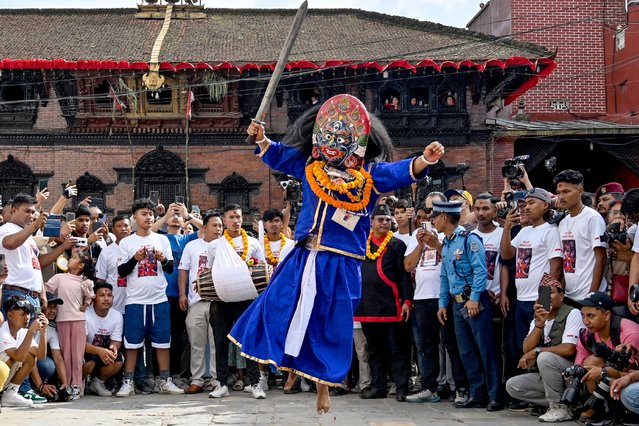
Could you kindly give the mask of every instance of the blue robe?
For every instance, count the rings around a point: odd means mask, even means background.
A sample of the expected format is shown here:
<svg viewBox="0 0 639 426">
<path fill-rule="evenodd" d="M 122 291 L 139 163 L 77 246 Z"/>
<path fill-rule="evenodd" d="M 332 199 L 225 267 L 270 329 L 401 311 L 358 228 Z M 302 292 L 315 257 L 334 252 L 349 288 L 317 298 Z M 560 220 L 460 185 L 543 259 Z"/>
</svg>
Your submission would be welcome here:
<svg viewBox="0 0 639 426">
<path fill-rule="evenodd" d="M 272 141 L 265 151 L 257 152 L 264 162 L 272 168 L 302 180 L 303 204 L 296 223 L 295 241 L 302 241 L 310 234 L 317 234 L 317 241 L 311 250 L 301 244 L 296 246 L 277 268 L 267 288 L 239 318 L 228 337 L 242 349 L 242 355 L 259 362 L 271 364 L 275 368 L 292 372 L 320 383 L 336 386 L 340 384 L 350 368 L 353 342 L 353 315 L 361 294 L 361 262 L 365 257 L 366 243 L 370 230 L 370 212 L 381 194 L 406 186 L 426 176 L 426 170 L 415 177 L 412 172 L 412 158 L 391 163 L 367 163 L 363 166 L 372 176 L 374 185 L 369 204 L 362 212 L 352 212 L 360 217 L 352 231 L 334 220 L 334 216 L 342 216 L 336 208 L 323 202 L 313 193 L 305 176 L 306 159 L 295 148 Z M 298 356 L 287 355 L 284 350 L 287 337 L 302 291 L 302 275 L 310 257 L 314 263 L 316 292 Z"/>
</svg>

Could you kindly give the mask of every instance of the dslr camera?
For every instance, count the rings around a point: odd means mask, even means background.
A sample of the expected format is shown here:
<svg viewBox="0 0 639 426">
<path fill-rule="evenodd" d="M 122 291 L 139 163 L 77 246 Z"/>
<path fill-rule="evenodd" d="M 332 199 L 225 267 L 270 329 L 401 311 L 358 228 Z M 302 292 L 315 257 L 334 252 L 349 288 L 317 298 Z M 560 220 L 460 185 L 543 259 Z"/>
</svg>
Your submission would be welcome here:
<svg viewBox="0 0 639 426">
<path fill-rule="evenodd" d="M 504 195 L 505 202 L 507 203 L 506 207 L 498 209 L 497 212 L 497 217 L 501 219 L 505 219 L 509 212 L 516 208 L 516 205 L 514 201 L 514 194 L 511 192 L 509 192 Z"/>
<path fill-rule="evenodd" d="M 608 225 L 603 235 L 600 236 L 601 241 L 606 243 L 610 243 L 618 240 L 621 244 L 626 244 L 628 239 L 628 235 L 626 231 L 621 229 L 621 224 L 618 222 Z"/>
<path fill-rule="evenodd" d="M 292 203 L 297 203 L 302 201 L 302 191 L 301 184 L 299 181 L 292 179 L 287 179 L 289 180 L 280 181 L 280 185 L 286 192 L 286 200 Z"/>
<path fill-rule="evenodd" d="M 502 168 L 502 175 L 504 178 L 515 179 L 519 179 L 523 176 L 523 172 L 519 166 L 529 159 L 530 155 L 522 155 L 512 158 L 506 159 Z"/>
<path fill-rule="evenodd" d="M 562 372 L 564 378 L 570 379 L 569 385 L 565 389 L 562 395 L 560 402 L 565 405 L 570 406 L 576 406 L 580 399 L 582 384 L 581 380 L 588 371 L 580 365 L 574 365 L 569 367 Z"/>
</svg>

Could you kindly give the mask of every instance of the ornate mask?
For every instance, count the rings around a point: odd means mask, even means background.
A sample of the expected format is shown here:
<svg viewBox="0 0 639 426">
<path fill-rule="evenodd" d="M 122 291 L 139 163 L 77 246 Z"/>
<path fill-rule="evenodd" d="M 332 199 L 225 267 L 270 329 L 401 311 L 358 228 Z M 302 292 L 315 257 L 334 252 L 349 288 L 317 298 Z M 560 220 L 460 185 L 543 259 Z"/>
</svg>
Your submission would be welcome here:
<svg viewBox="0 0 639 426">
<path fill-rule="evenodd" d="M 312 158 L 321 159 L 333 167 L 354 168 L 359 169 L 363 162 L 370 131 L 370 118 L 364 105 L 359 99 L 347 94 L 341 94 L 328 99 L 318 112 L 313 132 L 313 143 Z"/>
</svg>

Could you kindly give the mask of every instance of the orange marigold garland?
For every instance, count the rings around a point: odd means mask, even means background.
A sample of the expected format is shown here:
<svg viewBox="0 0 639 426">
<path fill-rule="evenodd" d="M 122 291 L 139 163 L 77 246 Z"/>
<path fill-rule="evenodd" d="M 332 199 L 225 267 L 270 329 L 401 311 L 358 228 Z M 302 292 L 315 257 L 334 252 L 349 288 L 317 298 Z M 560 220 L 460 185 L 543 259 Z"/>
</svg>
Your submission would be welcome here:
<svg viewBox="0 0 639 426">
<path fill-rule="evenodd" d="M 339 183 L 333 182 L 324 169 L 325 163 L 321 161 L 316 161 L 306 166 L 306 177 L 313 192 L 318 198 L 331 206 L 349 211 L 360 211 L 365 209 L 369 204 L 373 186 L 372 176 L 362 168 L 361 170 L 347 169 L 356 178 L 352 181 L 347 183 Z M 352 202 L 337 200 L 324 190 L 334 191 L 347 195 Z M 358 196 L 354 195 L 349 191 L 357 188 Z"/>
<path fill-rule="evenodd" d="M 240 255 L 243 261 L 246 261 L 249 251 L 249 245 L 248 236 L 245 230 L 244 229 L 240 229 L 241 237 L 242 235 L 243 251 L 241 255 Z M 228 230 L 224 230 L 224 236 L 234 249 L 235 249 L 235 245 L 233 242 L 233 238 L 229 235 Z"/>
<path fill-rule="evenodd" d="M 272 263 L 270 264 L 276 265 L 279 261 L 279 259 L 274 258 L 270 246 L 270 242 L 267 237 L 264 241 L 265 248 L 267 259 Z M 286 243 L 286 238 L 284 234 L 280 233 L 281 244 L 280 247 L 280 253 L 281 253 Z"/>
<path fill-rule="evenodd" d="M 382 254 L 386 247 L 389 242 L 393 236 L 393 232 L 389 232 L 385 238 L 380 245 L 375 253 L 371 252 L 370 244 L 373 233 L 372 234 L 372 230 L 368 238 L 366 248 L 366 256 L 368 259 L 375 260 Z"/>
</svg>

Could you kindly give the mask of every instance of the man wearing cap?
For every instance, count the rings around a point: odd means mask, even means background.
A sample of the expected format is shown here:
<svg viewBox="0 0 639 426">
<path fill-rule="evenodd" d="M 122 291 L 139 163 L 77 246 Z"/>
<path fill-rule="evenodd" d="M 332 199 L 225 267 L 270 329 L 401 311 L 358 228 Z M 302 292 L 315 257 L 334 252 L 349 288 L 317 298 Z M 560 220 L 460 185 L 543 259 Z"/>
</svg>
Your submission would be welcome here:
<svg viewBox="0 0 639 426">
<path fill-rule="evenodd" d="M 607 259 L 605 243 L 600 240 L 606 229 L 604 219 L 593 209 L 584 205 L 581 200 L 584 178 L 580 172 L 568 169 L 562 171 L 555 176 L 554 181 L 557 189 L 559 208 L 567 209 L 569 214 L 559 223 L 558 227 L 564 259 L 563 263 L 566 297 L 575 300 L 580 300 L 586 297 L 590 292 L 599 290 L 604 291 L 607 285 L 604 274 Z"/>
<path fill-rule="evenodd" d="M 386 365 L 391 365 L 393 378 L 397 391 L 396 400 L 402 402 L 406 400 L 410 371 L 410 359 L 411 345 L 409 319 L 413 296 L 413 289 L 409 274 L 404 270 L 404 257 L 407 246 L 390 232 L 391 218 L 390 208 L 385 204 L 377 204 L 371 215 L 371 230 L 367 243 L 366 258 L 362 264 L 362 295 L 353 320 L 361 322 L 363 334 L 366 338 L 369 354 L 369 362 L 371 373 L 371 388 L 363 391 L 360 395 L 361 399 L 385 398 L 388 373 Z"/>
<path fill-rule="evenodd" d="M 514 398 L 550 408 L 538 419 L 543 422 L 558 422 L 572 419 L 567 407 L 559 402 L 566 386 L 561 372 L 573 364 L 579 332 L 583 325 L 580 311 L 564 304 L 564 292 L 560 282 L 548 274 L 544 274 L 539 287 L 550 287 L 550 309 L 546 310 L 538 300 L 534 306 L 534 318 L 530 324 L 528 334 L 523 343 L 524 354 L 519 361 L 519 367 L 530 372 L 510 378 L 506 383 L 506 390 Z"/>
<path fill-rule="evenodd" d="M 511 228 L 518 223 L 519 217 L 516 212 L 511 212 L 507 216 L 500 246 L 501 257 L 505 260 L 515 259 L 515 284 L 517 291 L 517 300 L 515 312 L 516 337 L 518 345 L 522 344 L 528 332 L 528 325 L 532 321 L 534 314 L 533 306 L 537 298 L 539 283 L 544 273 L 548 273 L 558 280 L 560 276 L 562 264 L 562 252 L 557 227 L 546 222 L 544 218 L 551 206 L 551 196 L 549 192 L 541 188 L 533 188 L 526 194 L 526 215 L 533 225 L 525 227 L 511 240 L 510 235 Z"/>
<path fill-rule="evenodd" d="M 620 378 L 620 371 L 606 364 L 606 359 L 596 356 L 594 352 L 597 345 L 602 343 L 613 350 L 620 345 L 626 346 L 631 345 L 635 348 L 639 347 L 639 324 L 627 319 L 614 315 L 612 311 L 615 306 L 614 301 L 606 294 L 602 292 L 592 292 L 584 299 L 578 302 L 581 307 L 581 312 L 585 329 L 581 331 L 577 344 L 575 364 L 580 365 L 589 370 L 581 380 L 586 384 L 589 392 L 593 392 L 598 382 L 606 376 L 612 379 Z M 593 413 L 584 412 L 582 419 L 590 417 Z"/>
<path fill-rule="evenodd" d="M 616 182 L 610 182 L 599 187 L 596 192 L 595 197 L 595 201 L 597 206 L 597 210 L 605 219 L 611 206 L 613 201 L 621 200 L 624 194 L 624 188 L 620 183 Z"/>
<path fill-rule="evenodd" d="M 442 245 L 442 263 L 438 318 L 443 325 L 448 318 L 446 308 L 451 297 L 453 298 L 453 314 L 457 339 L 462 359 L 470 384 L 470 399 L 454 406 L 460 408 L 481 408 L 486 407 L 488 411 L 497 411 L 503 409 L 503 399 L 501 385 L 502 366 L 496 351 L 492 323 L 492 303 L 486 290 L 487 270 L 484 248 L 480 237 L 465 230 L 459 225 L 462 203 L 456 202 L 433 202 L 432 222 L 435 228 L 446 235 Z M 491 400 L 487 404 L 487 396 Z M 488 390 L 488 396 L 484 393 Z"/>
<path fill-rule="evenodd" d="M 464 189 L 448 189 L 443 193 L 449 202 L 458 202 L 462 203 L 461 214 L 459 224 L 469 231 L 473 230 L 477 225 L 477 219 L 473 211 L 473 198 L 471 194 Z"/>
</svg>

